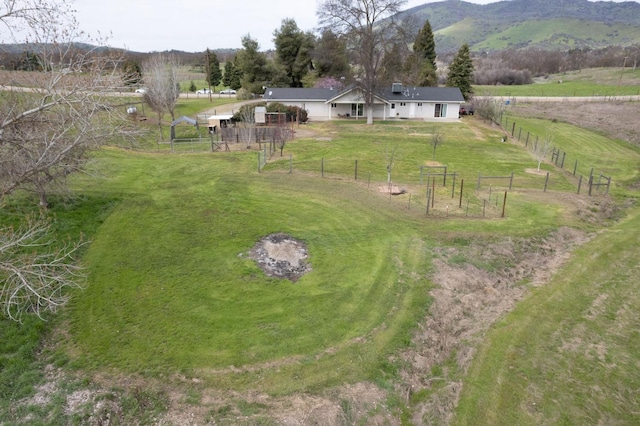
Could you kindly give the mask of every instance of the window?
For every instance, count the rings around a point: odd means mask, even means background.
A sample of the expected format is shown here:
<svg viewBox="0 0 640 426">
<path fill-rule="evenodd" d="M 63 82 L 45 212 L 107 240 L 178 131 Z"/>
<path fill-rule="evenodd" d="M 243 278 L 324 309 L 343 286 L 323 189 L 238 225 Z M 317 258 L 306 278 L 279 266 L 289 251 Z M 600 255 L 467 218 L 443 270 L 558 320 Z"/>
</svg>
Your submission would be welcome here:
<svg viewBox="0 0 640 426">
<path fill-rule="evenodd" d="M 392 103 L 391 105 L 391 109 L 395 109 L 396 105 L 395 107 L 395 103 Z"/>
<path fill-rule="evenodd" d="M 441 117 L 446 117 L 447 115 L 447 104 L 435 104 L 435 112 L 434 117 L 438 118 Z"/>
<path fill-rule="evenodd" d="M 424 105 L 420 102 L 418 103 L 417 104 L 418 107 L 422 107 Z"/>
<path fill-rule="evenodd" d="M 401 107 L 406 106 L 406 103 L 405 102 L 401 102 L 400 105 Z"/>
<path fill-rule="evenodd" d="M 357 104 L 353 103 L 355 104 L 351 104 L 351 115 L 357 117 L 362 117 L 363 115 L 364 104 Z"/>
<path fill-rule="evenodd" d="M 337 108 L 337 103 L 331 103 L 331 108 Z"/>
</svg>

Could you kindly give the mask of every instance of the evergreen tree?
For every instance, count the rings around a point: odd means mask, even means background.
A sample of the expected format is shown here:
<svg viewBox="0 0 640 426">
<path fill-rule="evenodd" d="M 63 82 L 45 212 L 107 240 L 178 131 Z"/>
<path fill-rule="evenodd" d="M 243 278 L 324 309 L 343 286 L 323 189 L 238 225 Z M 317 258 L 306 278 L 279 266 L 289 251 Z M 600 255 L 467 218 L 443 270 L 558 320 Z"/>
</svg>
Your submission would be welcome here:
<svg viewBox="0 0 640 426">
<path fill-rule="evenodd" d="M 438 82 L 437 75 L 435 41 L 430 22 L 427 20 L 422 28 L 416 36 L 413 46 L 413 54 L 408 58 L 406 66 L 408 72 L 414 85 L 421 86 L 436 86 Z"/>
<path fill-rule="evenodd" d="M 295 20 L 287 18 L 283 20 L 280 30 L 274 31 L 274 42 L 276 50 L 276 60 L 279 65 L 283 67 L 288 79 L 288 83 L 289 87 L 303 87 L 302 80 L 309 71 L 311 64 L 311 52 L 314 46 L 314 37 L 310 34 L 306 34 L 298 28 Z"/>
<path fill-rule="evenodd" d="M 435 40 L 429 20 L 427 20 L 422 28 L 418 33 L 414 41 L 413 50 L 420 60 L 427 60 L 435 71 L 437 69 L 436 60 Z"/>
<path fill-rule="evenodd" d="M 263 89 L 270 81 L 270 74 L 265 53 L 259 52 L 259 46 L 258 42 L 250 37 L 250 35 L 242 36 L 242 42 L 243 48 L 237 53 L 235 66 L 242 72 L 242 87 L 250 93 L 262 93 Z"/>
<path fill-rule="evenodd" d="M 466 101 L 473 94 L 472 82 L 474 67 L 470 54 L 469 47 L 465 42 L 459 50 L 453 60 L 449 68 L 446 85 L 448 87 L 458 87 L 461 91 Z"/>
<path fill-rule="evenodd" d="M 207 49 L 205 52 L 205 64 L 206 80 L 210 87 L 215 88 L 220 82 L 222 78 L 222 73 L 220 67 L 220 63 L 216 54 L 216 53 Z"/>
<path fill-rule="evenodd" d="M 345 41 L 337 36 L 333 31 L 326 29 L 322 33 L 316 44 L 312 55 L 314 67 L 318 77 L 333 77 L 339 79 L 344 78 L 350 81 L 351 69 L 347 56 L 347 50 Z"/>
<path fill-rule="evenodd" d="M 227 60 L 225 64 L 224 71 L 224 75 L 222 81 L 225 86 L 235 90 L 237 90 L 242 86 L 241 82 L 242 74 L 241 70 L 236 66 L 237 62 L 237 56 L 232 60 Z"/>
</svg>

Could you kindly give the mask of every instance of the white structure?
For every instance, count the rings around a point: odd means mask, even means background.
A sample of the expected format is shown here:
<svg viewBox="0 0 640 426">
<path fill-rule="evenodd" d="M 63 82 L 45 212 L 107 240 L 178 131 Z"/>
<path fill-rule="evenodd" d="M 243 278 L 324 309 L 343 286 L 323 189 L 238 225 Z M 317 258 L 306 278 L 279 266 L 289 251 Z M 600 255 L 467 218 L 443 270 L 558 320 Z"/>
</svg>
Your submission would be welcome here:
<svg viewBox="0 0 640 426">
<path fill-rule="evenodd" d="M 459 88 L 430 87 L 404 87 L 399 83 L 394 83 L 390 89 L 381 91 L 376 95 L 373 107 L 373 119 L 420 119 L 432 121 L 458 120 L 460 105 L 465 101 Z M 267 88 L 263 98 L 268 102 L 277 102 L 287 105 L 299 107 L 306 110 L 310 120 L 329 120 L 337 118 L 365 118 L 367 114 L 365 109 L 363 92 L 360 87 L 353 85 L 341 91 L 332 89 L 310 88 Z"/>
</svg>

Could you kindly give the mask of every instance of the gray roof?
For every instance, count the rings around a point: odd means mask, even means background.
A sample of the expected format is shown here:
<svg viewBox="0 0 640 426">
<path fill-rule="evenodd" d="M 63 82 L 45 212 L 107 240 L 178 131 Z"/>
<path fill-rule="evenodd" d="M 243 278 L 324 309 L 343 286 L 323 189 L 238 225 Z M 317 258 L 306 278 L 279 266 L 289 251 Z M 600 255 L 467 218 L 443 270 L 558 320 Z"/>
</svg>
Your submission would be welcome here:
<svg viewBox="0 0 640 426">
<path fill-rule="evenodd" d="M 400 91 L 393 92 L 391 88 L 385 89 L 381 91 L 377 94 L 380 98 L 389 102 L 405 102 L 409 101 L 422 102 L 435 102 L 439 101 L 444 102 L 465 102 L 464 98 L 459 88 L 439 87 L 405 87 L 403 86 Z M 356 86 L 349 86 L 341 91 L 333 89 L 319 88 L 267 88 L 264 95 L 264 100 L 279 101 L 321 101 L 326 102 L 335 98 L 356 88 Z"/>
<path fill-rule="evenodd" d="M 380 96 L 388 101 L 399 102 L 411 100 L 418 101 L 424 101 L 461 102 L 465 102 L 464 98 L 459 88 L 441 87 L 405 87 L 403 86 L 400 92 L 392 92 L 391 88 L 381 91 Z"/>
<path fill-rule="evenodd" d="M 326 101 L 334 96 L 339 92 L 333 89 L 319 88 L 266 88 L 263 98 L 266 100 L 285 100 L 289 101 L 304 100 Z"/>
</svg>

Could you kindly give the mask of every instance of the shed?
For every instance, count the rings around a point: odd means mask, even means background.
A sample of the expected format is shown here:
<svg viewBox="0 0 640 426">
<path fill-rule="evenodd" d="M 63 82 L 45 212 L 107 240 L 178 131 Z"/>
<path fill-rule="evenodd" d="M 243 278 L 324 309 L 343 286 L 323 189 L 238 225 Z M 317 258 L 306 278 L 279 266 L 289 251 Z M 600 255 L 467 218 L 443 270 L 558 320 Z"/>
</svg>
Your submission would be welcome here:
<svg viewBox="0 0 640 426">
<path fill-rule="evenodd" d="M 255 123 L 258 124 L 266 124 L 266 114 L 267 112 L 266 107 L 262 106 L 258 106 L 256 107 L 255 108 Z"/>
<path fill-rule="evenodd" d="M 217 115 L 213 115 L 208 117 L 207 122 L 208 120 L 208 127 L 210 133 L 216 133 L 218 128 L 223 128 L 227 127 L 231 124 L 231 120 L 233 116 L 232 114 L 219 114 Z"/>
<path fill-rule="evenodd" d="M 179 118 L 172 122 L 171 127 L 171 140 L 172 140 L 176 139 L 175 128 L 176 125 L 185 122 L 196 127 L 196 129 L 200 129 L 196 120 L 186 116 L 183 116 Z"/>
</svg>

